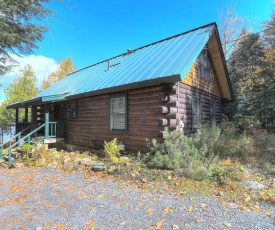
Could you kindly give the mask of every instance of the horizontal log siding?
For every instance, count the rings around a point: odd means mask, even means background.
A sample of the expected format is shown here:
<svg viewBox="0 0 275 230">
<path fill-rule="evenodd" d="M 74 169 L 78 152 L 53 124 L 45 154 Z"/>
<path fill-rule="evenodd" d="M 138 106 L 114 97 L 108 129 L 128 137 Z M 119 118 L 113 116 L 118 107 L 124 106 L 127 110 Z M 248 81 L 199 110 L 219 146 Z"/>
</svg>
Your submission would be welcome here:
<svg viewBox="0 0 275 230">
<path fill-rule="evenodd" d="M 158 100 L 159 95 L 167 92 L 157 87 L 147 87 L 145 88 L 135 89 L 127 91 L 128 99 L 128 132 L 114 132 L 109 130 L 108 121 L 109 117 L 108 112 L 108 94 L 78 99 L 76 100 L 77 109 L 77 120 L 70 120 L 66 119 L 65 126 L 65 133 L 66 143 L 79 146 L 86 146 L 91 145 L 94 147 L 102 147 L 103 141 L 109 141 L 116 137 L 117 137 L 119 142 L 122 142 L 125 146 L 125 150 L 129 152 L 148 151 L 146 143 L 146 138 L 151 139 L 155 138 L 159 141 L 163 141 L 159 136 L 159 132 L 164 129 L 159 124 L 159 119 L 164 118 L 164 115 L 159 113 L 158 107 L 164 105 L 164 103 Z"/>
<path fill-rule="evenodd" d="M 200 95 L 201 99 L 202 122 L 202 123 L 206 123 L 210 121 L 210 99 L 211 99 L 215 100 L 216 106 L 216 119 L 217 123 L 221 122 L 222 118 L 222 102 L 221 98 L 211 94 L 184 84 L 180 82 L 179 86 L 179 90 L 178 107 L 182 109 L 179 110 L 184 123 L 184 133 L 188 135 L 188 134 L 192 133 L 192 106 L 191 108 L 192 94 Z"/>
<path fill-rule="evenodd" d="M 201 90 L 207 93 L 212 94 L 220 98 L 222 97 L 221 89 L 219 84 L 217 76 L 213 63 L 212 59 L 210 59 L 211 67 L 211 81 L 210 83 L 198 77 L 197 72 L 197 61 L 194 63 L 190 69 L 182 82 L 183 83 L 185 84 Z"/>
</svg>

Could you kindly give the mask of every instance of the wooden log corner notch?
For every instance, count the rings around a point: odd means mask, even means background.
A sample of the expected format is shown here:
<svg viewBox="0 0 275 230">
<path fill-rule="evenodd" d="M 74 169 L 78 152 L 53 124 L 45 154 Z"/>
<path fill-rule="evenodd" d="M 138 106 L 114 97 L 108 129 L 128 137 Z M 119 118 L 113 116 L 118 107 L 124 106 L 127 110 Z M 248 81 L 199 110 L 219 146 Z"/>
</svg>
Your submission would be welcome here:
<svg viewBox="0 0 275 230">
<path fill-rule="evenodd" d="M 177 95 L 162 94 L 160 94 L 158 100 L 159 98 L 159 101 L 167 102 L 167 104 L 169 104 L 176 103 L 177 101 Z"/>
<path fill-rule="evenodd" d="M 174 107 L 160 106 L 159 108 L 159 112 L 163 114 L 170 115 L 176 115 L 177 111 L 177 109 L 178 108 Z"/>
<path fill-rule="evenodd" d="M 168 126 L 170 128 L 176 128 L 177 123 L 177 119 L 160 119 L 159 121 L 159 125 L 162 126 Z"/>
</svg>

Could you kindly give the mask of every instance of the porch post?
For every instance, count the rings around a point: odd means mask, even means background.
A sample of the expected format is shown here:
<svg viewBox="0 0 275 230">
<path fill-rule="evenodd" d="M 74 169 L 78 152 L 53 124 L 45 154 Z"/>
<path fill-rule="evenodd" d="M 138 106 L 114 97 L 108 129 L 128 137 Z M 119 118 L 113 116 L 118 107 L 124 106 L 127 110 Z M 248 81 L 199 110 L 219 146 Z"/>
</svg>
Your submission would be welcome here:
<svg viewBox="0 0 275 230">
<path fill-rule="evenodd" d="M 19 119 L 19 109 L 17 107 L 16 109 L 15 122 L 18 123 Z"/>
<path fill-rule="evenodd" d="M 45 139 L 48 139 L 49 137 L 49 108 L 48 104 L 46 104 L 44 105 L 45 117 Z"/>
<path fill-rule="evenodd" d="M 26 107 L 25 110 L 25 122 L 28 122 L 28 107 Z"/>
<path fill-rule="evenodd" d="M 15 110 L 15 133 L 18 133 L 18 125 L 17 124 L 19 120 L 19 110 L 17 107 Z"/>
<path fill-rule="evenodd" d="M 37 122 L 37 106 L 32 106 L 32 112 L 31 110 L 32 118 L 32 122 L 36 124 Z"/>
</svg>

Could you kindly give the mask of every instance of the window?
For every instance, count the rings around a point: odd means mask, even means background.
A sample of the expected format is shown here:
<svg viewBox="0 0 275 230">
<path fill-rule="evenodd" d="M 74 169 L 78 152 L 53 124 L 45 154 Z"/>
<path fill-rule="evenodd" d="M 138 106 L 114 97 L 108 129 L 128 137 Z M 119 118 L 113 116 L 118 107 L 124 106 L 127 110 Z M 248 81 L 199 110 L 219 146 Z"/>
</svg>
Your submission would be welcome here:
<svg viewBox="0 0 275 230">
<path fill-rule="evenodd" d="M 76 101 L 70 101 L 72 102 L 68 102 L 67 107 L 67 119 L 76 119 Z"/>
<path fill-rule="evenodd" d="M 210 99 L 210 123 L 212 123 L 216 121 L 216 105 L 215 101 L 216 100 Z"/>
<path fill-rule="evenodd" d="M 197 129 L 201 128 L 201 100 L 200 96 L 196 95 L 192 95 L 192 131 L 196 131 Z"/>
<path fill-rule="evenodd" d="M 109 96 L 109 124 L 110 130 L 115 131 L 127 131 L 127 94 L 115 94 L 117 95 L 113 95 Z"/>
<path fill-rule="evenodd" d="M 208 55 L 206 50 L 202 50 L 202 51 L 197 59 L 197 71 L 198 77 L 210 83 L 211 81 L 211 70 L 210 59 Z"/>
</svg>

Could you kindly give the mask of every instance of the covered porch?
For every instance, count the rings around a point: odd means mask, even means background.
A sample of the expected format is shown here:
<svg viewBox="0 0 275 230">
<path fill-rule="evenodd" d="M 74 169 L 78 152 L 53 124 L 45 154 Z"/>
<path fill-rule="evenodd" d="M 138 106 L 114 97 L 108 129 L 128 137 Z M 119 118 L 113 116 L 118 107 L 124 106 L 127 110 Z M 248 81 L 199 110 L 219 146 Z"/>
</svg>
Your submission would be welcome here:
<svg viewBox="0 0 275 230">
<path fill-rule="evenodd" d="M 38 128 L 41 127 L 33 136 L 34 137 L 42 136 L 46 139 L 53 138 L 64 138 L 64 133 L 63 110 L 63 103 L 48 103 L 43 105 L 38 105 L 29 107 L 27 106 L 24 108 L 15 108 L 15 134 L 20 134 L 24 136 Z M 24 112 L 24 118 L 19 119 L 19 111 Z"/>
<path fill-rule="evenodd" d="M 46 140 L 50 138 L 64 138 L 64 134 L 65 108 L 66 98 L 67 93 L 39 97 L 10 105 L 6 108 L 15 110 L 15 135 L 25 136 L 32 132 L 36 130 L 31 137 L 36 137 L 41 136 Z"/>
</svg>

